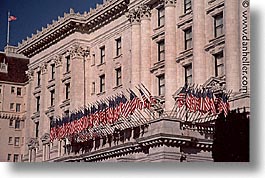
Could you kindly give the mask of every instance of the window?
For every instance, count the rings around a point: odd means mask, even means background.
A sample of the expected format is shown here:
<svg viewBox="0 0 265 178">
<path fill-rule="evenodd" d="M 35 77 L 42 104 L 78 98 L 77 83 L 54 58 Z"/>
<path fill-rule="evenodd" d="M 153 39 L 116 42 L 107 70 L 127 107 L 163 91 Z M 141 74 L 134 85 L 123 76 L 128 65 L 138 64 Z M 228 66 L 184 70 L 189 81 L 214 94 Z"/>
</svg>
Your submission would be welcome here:
<svg viewBox="0 0 265 178">
<path fill-rule="evenodd" d="M 40 110 L 40 96 L 36 97 L 36 111 L 39 112 Z"/>
<path fill-rule="evenodd" d="M 13 138 L 11 137 L 9 137 L 8 142 L 8 144 L 13 144 Z"/>
<path fill-rule="evenodd" d="M 184 0 L 184 13 L 190 13 L 188 12 L 192 11 L 192 5 L 191 0 Z"/>
<path fill-rule="evenodd" d="M 15 92 L 15 87 L 11 87 L 11 93 L 14 94 Z"/>
<path fill-rule="evenodd" d="M 39 122 L 36 122 L 35 125 L 35 137 L 38 138 L 39 134 Z"/>
<path fill-rule="evenodd" d="M 13 120 L 9 120 L 9 127 L 12 127 L 13 125 Z"/>
<path fill-rule="evenodd" d="M 221 13 L 215 16 L 214 17 L 214 28 L 215 38 L 216 38 L 222 35 L 223 33 L 223 13 Z"/>
<path fill-rule="evenodd" d="M 115 68 L 116 74 L 116 86 L 118 86 L 122 85 L 122 78 L 121 67 L 116 69 Z"/>
<path fill-rule="evenodd" d="M 66 72 L 70 72 L 70 55 L 69 55 L 67 56 L 66 57 Z"/>
<path fill-rule="evenodd" d="M 160 96 L 164 96 L 165 94 L 165 75 L 163 75 L 165 74 L 161 75 L 157 77 L 158 79 L 158 95 Z"/>
<path fill-rule="evenodd" d="M 164 26 L 165 22 L 165 11 L 164 7 L 160 7 L 158 10 L 158 27 L 163 26 Z"/>
<path fill-rule="evenodd" d="M 158 42 L 158 61 L 164 61 L 165 59 L 165 44 L 163 39 L 162 41 Z"/>
<path fill-rule="evenodd" d="M 14 144 L 14 146 L 19 146 L 19 137 L 15 137 Z"/>
<path fill-rule="evenodd" d="M 185 83 L 189 85 L 192 84 L 192 65 L 191 64 L 186 66 L 185 67 Z"/>
<path fill-rule="evenodd" d="M 7 159 L 7 161 L 10 161 L 11 159 L 11 154 L 8 154 Z"/>
<path fill-rule="evenodd" d="M 65 84 L 66 89 L 66 93 L 65 98 L 67 101 L 70 97 L 70 83 L 66 83 L 68 84 Z"/>
<path fill-rule="evenodd" d="M 20 112 L 21 110 L 21 104 L 17 103 L 16 106 L 16 112 Z"/>
<path fill-rule="evenodd" d="M 96 89 L 95 82 L 92 82 L 92 94 L 95 94 L 96 90 L 95 92 Z"/>
<path fill-rule="evenodd" d="M 105 90 L 105 75 L 101 75 L 100 78 L 100 93 L 104 92 Z"/>
<path fill-rule="evenodd" d="M 100 48 L 100 64 L 103 64 L 105 61 L 105 46 L 104 46 Z"/>
<path fill-rule="evenodd" d="M 50 93 L 50 102 L 51 106 L 54 106 L 55 96 L 55 90 L 51 90 Z"/>
<path fill-rule="evenodd" d="M 20 91 L 22 91 L 20 87 L 18 87 L 17 90 L 17 96 L 21 96 L 22 94 L 22 92 Z"/>
<path fill-rule="evenodd" d="M 224 74 L 224 65 L 223 52 L 219 52 L 221 53 L 218 53 L 214 55 L 215 61 L 215 75 L 216 77 L 223 76 Z"/>
<path fill-rule="evenodd" d="M 2 92 L 2 85 L 0 85 L 0 95 Z"/>
<path fill-rule="evenodd" d="M 10 110 L 14 110 L 14 103 L 10 103 Z"/>
<path fill-rule="evenodd" d="M 54 80 L 55 78 L 55 64 L 51 64 L 51 79 Z"/>
<path fill-rule="evenodd" d="M 18 162 L 19 155 L 18 154 L 14 154 L 14 157 L 13 162 Z"/>
<path fill-rule="evenodd" d="M 122 55 L 121 54 L 121 38 L 117 38 L 119 39 L 116 39 L 116 56 Z"/>
<path fill-rule="evenodd" d="M 40 86 L 41 80 L 41 72 L 39 70 L 37 73 L 37 86 Z"/>
<path fill-rule="evenodd" d="M 90 65 L 95 65 L 95 54 L 92 54 L 92 64 Z"/>
<path fill-rule="evenodd" d="M 19 129 L 20 127 L 20 121 L 19 120 L 15 120 L 15 129 Z"/>
<path fill-rule="evenodd" d="M 185 37 L 185 50 L 192 48 L 192 28 L 191 27 L 189 28 L 185 30 L 184 29 Z"/>
</svg>

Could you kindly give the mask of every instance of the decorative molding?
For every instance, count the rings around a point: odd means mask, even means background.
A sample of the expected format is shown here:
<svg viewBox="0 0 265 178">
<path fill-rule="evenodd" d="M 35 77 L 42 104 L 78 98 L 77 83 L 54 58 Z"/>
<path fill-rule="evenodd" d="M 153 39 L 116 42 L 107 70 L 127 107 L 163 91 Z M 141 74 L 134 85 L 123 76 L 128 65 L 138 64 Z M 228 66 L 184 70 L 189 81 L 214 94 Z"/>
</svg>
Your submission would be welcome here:
<svg viewBox="0 0 265 178">
<path fill-rule="evenodd" d="M 42 74 L 46 74 L 47 70 L 47 63 L 45 61 L 40 67 L 40 69 Z"/>
<path fill-rule="evenodd" d="M 49 133 L 44 133 L 44 135 L 39 139 L 41 140 L 43 144 L 49 144 L 50 142 L 50 137 Z"/>
<path fill-rule="evenodd" d="M 55 62 L 56 67 L 58 67 L 62 66 L 62 55 L 55 55 L 54 60 L 54 64 Z"/>
<path fill-rule="evenodd" d="M 139 25 L 140 23 L 140 12 L 138 7 L 134 8 L 130 10 L 129 11 L 126 15 L 126 16 L 132 25 L 137 24 Z"/>
<path fill-rule="evenodd" d="M 34 73 L 33 69 L 30 69 L 25 72 L 29 81 L 32 81 L 34 77 Z"/>
</svg>

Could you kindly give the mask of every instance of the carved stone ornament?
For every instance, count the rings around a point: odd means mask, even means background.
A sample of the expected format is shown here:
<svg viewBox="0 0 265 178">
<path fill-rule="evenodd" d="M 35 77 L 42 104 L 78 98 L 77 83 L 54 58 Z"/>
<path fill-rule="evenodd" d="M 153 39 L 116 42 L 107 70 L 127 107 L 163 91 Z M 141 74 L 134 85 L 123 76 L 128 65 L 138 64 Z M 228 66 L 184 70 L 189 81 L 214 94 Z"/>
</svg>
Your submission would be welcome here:
<svg viewBox="0 0 265 178">
<path fill-rule="evenodd" d="M 89 55 L 90 51 L 89 47 L 86 47 L 80 44 L 74 44 L 68 51 L 72 59 L 75 58 L 81 58 L 85 57 Z"/>
<path fill-rule="evenodd" d="M 176 0 L 165 0 L 165 6 L 175 6 L 176 2 Z"/>
<path fill-rule="evenodd" d="M 46 133 L 40 138 L 43 144 L 44 143 L 45 144 L 46 142 L 46 144 L 50 142 L 50 135 L 47 133 Z"/>
<path fill-rule="evenodd" d="M 28 142 L 28 144 L 27 144 L 30 149 L 33 148 L 38 148 L 39 146 L 39 142 L 37 138 L 31 138 Z"/>
<path fill-rule="evenodd" d="M 143 4 L 139 7 L 140 13 L 141 20 L 142 19 L 150 19 L 151 15 L 151 11 L 150 7 L 144 4 Z"/>
<path fill-rule="evenodd" d="M 47 71 L 47 63 L 43 63 L 40 68 L 42 74 L 45 74 Z"/>
<path fill-rule="evenodd" d="M 62 56 L 60 55 L 56 55 L 54 58 L 54 62 L 56 66 L 61 66 L 62 64 Z"/>
<path fill-rule="evenodd" d="M 34 75 L 34 73 L 32 69 L 28 69 L 30 70 L 26 71 L 26 73 L 28 80 L 32 80 Z"/>
<path fill-rule="evenodd" d="M 128 19 L 132 24 L 136 24 L 140 22 L 140 11 L 138 7 L 130 10 L 129 11 L 126 15 Z"/>
</svg>

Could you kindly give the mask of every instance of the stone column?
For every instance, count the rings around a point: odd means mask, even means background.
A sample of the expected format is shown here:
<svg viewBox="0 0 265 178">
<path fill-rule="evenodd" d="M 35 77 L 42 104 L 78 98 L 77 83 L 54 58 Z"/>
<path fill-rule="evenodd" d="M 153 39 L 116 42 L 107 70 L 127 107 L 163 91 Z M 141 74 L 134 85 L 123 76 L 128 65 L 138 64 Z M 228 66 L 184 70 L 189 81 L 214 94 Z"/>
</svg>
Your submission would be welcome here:
<svg viewBox="0 0 265 178">
<path fill-rule="evenodd" d="M 48 68 L 47 63 L 43 63 L 41 66 L 41 72 L 42 76 L 41 81 L 41 87 L 40 110 L 39 130 L 39 132 L 38 134 L 39 138 L 43 135 L 48 132 L 49 134 L 49 124 L 50 124 L 49 120 L 46 115 L 45 112 L 48 108 L 50 105 L 50 93 L 48 89 L 47 91 L 47 81 L 48 79 L 47 66 Z"/>
<path fill-rule="evenodd" d="M 150 8 L 146 5 L 142 5 L 140 6 L 141 26 L 141 83 L 143 83 L 147 89 L 148 87 L 149 91 L 151 87 L 151 75 L 150 71 L 151 63 L 151 18 L 150 20 L 151 15 Z"/>
<path fill-rule="evenodd" d="M 85 92 L 84 72 L 85 60 L 85 54 L 87 50 L 85 47 L 79 44 L 75 44 L 70 50 L 71 64 L 71 72 L 70 97 L 71 102 L 70 105 L 71 110 L 78 109 L 79 107 L 83 107 L 84 105 L 86 93 Z"/>
<path fill-rule="evenodd" d="M 141 37 L 140 20 L 139 9 L 135 9 L 137 8 L 130 10 L 128 14 L 128 17 L 131 24 L 131 66 L 131 85 L 132 89 L 134 87 L 141 82 L 140 68 L 141 59 L 140 61 L 141 55 Z"/>
<path fill-rule="evenodd" d="M 166 111 L 170 111 L 173 107 L 175 102 L 172 96 L 177 89 L 177 74 L 176 53 L 176 24 L 175 9 L 176 3 L 175 5 L 175 0 L 165 0 L 165 109 Z"/>
<path fill-rule="evenodd" d="M 54 58 L 55 68 L 56 66 L 55 79 L 55 110 L 55 115 L 57 115 L 61 116 L 60 107 L 59 107 L 62 102 L 64 99 L 64 94 L 63 96 L 64 91 L 64 87 L 61 81 L 62 77 L 62 56 L 60 55 L 56 55 Z"/>
<path fill-rule="evenodd" d="M 240 74 L 241 76 L 240 67 L 240 55 L 239 26 L 239 5 L 238 1 L 225 1 L 224 21 L 225 29 L 225 40 L 226 38 L 225 47 L 225 62 L 226 84 L 226 88 L 229 90 L 233 90 L 233 92 L 239 92 L 240 86 Z"/>
<path fill-rule="evenodd" d="M 200 85 L 205 83 L 206 79 L 206 67 L 211 67 L 205 65 L 205 54 L 204 50 L 205 40 L 205 0 L 195 0 L 197 1 L 193 3 L 193 15 L 194 13 L 193 20 L 193 27 L 192 31 L 193 37 L 193 67 L 192 65 L 193 71 L 193 83 L 198 84 Z"/>
</svg>

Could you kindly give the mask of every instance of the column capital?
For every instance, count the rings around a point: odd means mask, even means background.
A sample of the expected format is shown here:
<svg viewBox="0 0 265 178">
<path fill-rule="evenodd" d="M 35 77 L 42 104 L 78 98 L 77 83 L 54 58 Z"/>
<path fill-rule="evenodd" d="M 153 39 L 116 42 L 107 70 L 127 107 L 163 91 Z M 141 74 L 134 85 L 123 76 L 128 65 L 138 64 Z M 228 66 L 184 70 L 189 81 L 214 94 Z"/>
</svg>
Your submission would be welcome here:
<svg viewBox="0 0 265 178">
<path fill-rule="evenodd" d="M 140 16 L 141 20 L 150 20 L 151 16 L 151 10 L 149 6 L 145 4 L 141 4 L 143 5 L 140 5 L 139 10 L 140 12 Z"/>
<path fill-rule="evenodd" d="M 165 6 L 165 7 L 174 6 L 174 8 L 176 4 L 176 0 L 164 0 Z"/>
<path fill-rule="evenodd" d="M 55 55 L 53 59 L 56 67 L 58 67 L 62 66 L 62 55 L 57 55 L 59 54 Z"/>
<path fill-rule="evenodd" d="M 137 7 L 135 8 L 134 8 L 130 10 L 129 11 L 126 15 L 128 19 L 132 25 L 139 25 L 140 23 L 140 15 L 139 8 Z"/>
<path fill-rule="evenodd" d="M 30 69 L 25 72 L 29 81 L 32 81 L 34 76 L 34 72 L 33 69 Z"/>
<path fill-rule="evenodd" d="M 70 56 L 72 59 L 76 58 L 80 58 L 87 57 L 90 53 L 90 49 L 89 47 L 82 44 L 74 44 L 68 51 L 70 55 Z"/>
<path fill-rule="evenodd" d="M 40 68 L 41 72 L 43 75 L 46 74 L 47 70 L 47 63 L 45 62 L 42 64 L 41 64 Z"/>
</svg>

